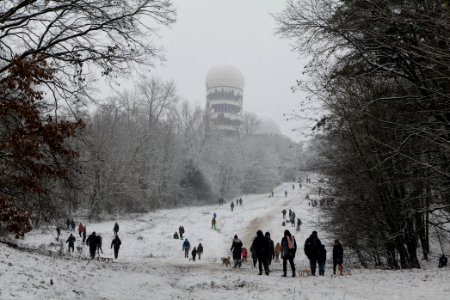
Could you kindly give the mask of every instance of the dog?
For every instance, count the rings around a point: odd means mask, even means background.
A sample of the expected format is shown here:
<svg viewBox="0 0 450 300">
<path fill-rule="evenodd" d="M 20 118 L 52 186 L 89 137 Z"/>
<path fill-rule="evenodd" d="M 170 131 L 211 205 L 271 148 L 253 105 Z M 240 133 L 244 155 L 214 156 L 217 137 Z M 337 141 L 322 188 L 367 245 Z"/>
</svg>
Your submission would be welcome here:
<svg viewBox="0 0 450 300">
<path fill-rule="evenodd" d="M 221 259 L 222 261 L 222 265 L 225 265 L 226 267 L 231 265 L 231 260 L 230 256 L 226 257 L 222 257 Z"/>
<path fill-rule="evenodd" d="M 81 254 L 83 249 L 83 247 L 81 246 L 76 246 L 77 253 Z"/>
<path fill-rule="evenodd" d="M 310 270 L 305 268 L 306 269 L 299 270 L 299 276 L 302 277 L 311 276 L 311 272 Z"/>
</svg>

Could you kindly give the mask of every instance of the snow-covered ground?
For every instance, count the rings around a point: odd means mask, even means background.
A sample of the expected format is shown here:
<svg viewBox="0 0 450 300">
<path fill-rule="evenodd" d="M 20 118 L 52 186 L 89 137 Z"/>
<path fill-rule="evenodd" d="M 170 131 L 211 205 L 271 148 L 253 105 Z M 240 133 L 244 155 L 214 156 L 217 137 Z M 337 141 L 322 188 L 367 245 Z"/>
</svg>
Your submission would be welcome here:
<svg viewBox="0 0 450 300">
<path fill-rule="evenodd" d="M 243 195 L 243 206 L 236 206 L 232 213 L 228 202 L 223 206 L 191 207 L 159 211 L 143 215 L 131 220 L 118 220 L 120 227 L 119 235 L 122 241 L 118 260 L 113 263 L 106 263 L 86 259 L 88 250 L 85 245 L 82 254 L 66 254 L 61 257 L 46 255 L 49 249 L 56 253 L 58 247 L 49 245 L 56 242 L 54 232 L 35 230 L 26 236 L 20 245 L 43 250 L 45 254 L 19 251 L 0 244 L 0 299 L 246 299 L 450 299 L 450 269 L 439 270 L 435 267 L 424 270 L 391 271 L 375 270 L 352 270 L 352 276 L 332 276 L 331 265 L 328 261 L 324 277 L 310 277 L 282 278 L 281 263 L 272 263 L 270 276 L 260 276 L 249 261 L 240 270 L 222 266 L 219 258 L 230 255 L 231 238 L 236 234 L 243 240 L 244 246 L 248 248 L 257 230 L 269 231 L 275 243 L 281 240 L 284 229 L 288 228 L 295 235 L 299 248 L 295 261 L 298 270 L 305 268 L 308 264 L 302 249 L 305 240 L 313 230 L 318 229 L 320 220 L 317 208 L 310 207 L 304 197 L 317 198 L 317 178 L 311 174 L 312 184 L 302 183 L 302 188 L 292 188 L 293 183 L 286 183 L 274 189 L 274 197 L 270 198 L 266 195 Z M 182 250 L 182 241 L 173 239 L 173 233 L 183 224 L 192 247 L 202 243 L 205 251 L 201 261 L 192 262 L 185 259 Z M 112 251 L 109 246 L 113 237 L 113 222 L 87 223 L 87 234 L 95 231 L 103 236 L 104 257 L 112 257 Z M 290 226 L 282 227 L 282 208 L 293 209 L 303 222 L 300 233 Z M 326 246 L 330 258 L 333 238 L 318 230 L 319 237 Z M 211 230 L 211 221 L 214 211 L 217 215 L 218 231 Z M 62 238 L 67 240 L 68 232 L 63 231 Z M 81 239 L 77 236 L 76 246 L 81 244 Z M 288 196 L 283 196 L 286 189 Z"/>
</svg>

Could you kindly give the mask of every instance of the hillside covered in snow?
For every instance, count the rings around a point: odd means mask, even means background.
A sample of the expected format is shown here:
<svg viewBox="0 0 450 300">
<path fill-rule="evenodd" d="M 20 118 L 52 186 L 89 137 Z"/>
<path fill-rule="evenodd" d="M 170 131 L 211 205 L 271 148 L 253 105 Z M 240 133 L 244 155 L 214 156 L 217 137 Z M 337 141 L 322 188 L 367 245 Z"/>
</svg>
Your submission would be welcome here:
<svg viewBox="0 0 450 300">
<path fill-rule="evenodd" d="M 117 220 L 120 225 L 119 235 L 122 241 L 118 259 L 111 263 L 88 259 L 88 247 L 82 244 L 77 232 L 75 247 L 83 246 L 82 253 L 67 253 L 67 244 L 64 244 L 64 254 L 58 255 L 59 245 L 55 242 L 55 229 L 36 229 L 19 241 L 20 251 L 0 243 L 0 299 L 314 299 L 448 299 L 450 294 L 450 269 L 437 269 L 437 263 L 429 264 L 425 269 L 396 271 L 352 269 L 352 276 L 332 276 L 331 254 L 334 237 L 321 230 L 319 208 L 310 206 L 307 197 L 311 200 L 317 199 L 317 176 L 311 175 L 312 183 L 302 183 L 302 188 L 292 182 L 274 188 L 274 198 L 267 195 L 242 195 L 243 205 L 235 206 L 233 213 L 230 208 L 230 198 L 224 205 L 188 207 L 169 210 L 161 210 L 133 218 Z M 295 260 L 297 271 L 309 268 L 303 249 L 304 240 L 316 229 L 328 252 L 325 277 L 282 277 L 281 262 L 272 262 L 270 275 L 259 276 L 249 259 L 240 269 L 222 266 L 221 257 L 231 256 L 230 249 L 233 236 L 238 234 L 247 250 L 258 229 L 270 232 L 275 243 L 280 242 L 284 229 L 289 229 L 295 236 L 299 248 Z M 110 248 L 114 222 L 91 223 L 84 220 L 74 220 L 86 224 L 88 234 L 95 231 L 103 236 L 103 257 L 112 257 L 114 252 Z M 186 230 L 184 237 L 189 239 L 192 248 L 202 242 L 204 253 L 201 259 L 194 262 L 184 258 L 181 241 L 172 237 L 181 224 Z M 283 228 L 282 209 L 292 209 L 302 221 L 300 233 L 288 224 Z M 344 265 L 349 266 L 354 265 L 351 257 L 347 252 L 344 256 Z M 213 213 L 217 213 L 217 230 L 210 229 Z M 67 239 L 69 232 L 64 230 L 61 235 L 63 242 Z"/>
</svg>

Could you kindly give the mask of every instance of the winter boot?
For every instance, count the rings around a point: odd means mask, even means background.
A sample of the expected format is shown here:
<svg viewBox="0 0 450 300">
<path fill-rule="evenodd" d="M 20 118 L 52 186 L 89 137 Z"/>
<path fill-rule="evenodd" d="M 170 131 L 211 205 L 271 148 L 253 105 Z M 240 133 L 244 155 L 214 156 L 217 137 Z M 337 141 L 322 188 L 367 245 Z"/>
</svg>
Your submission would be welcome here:
<svg viewBox="0 0 450 300">
<path fill-rule="evenodd" d="M 292 277 L 296 277 L 295 270 L 294 268 L 292 271 Z"/>
</svg>

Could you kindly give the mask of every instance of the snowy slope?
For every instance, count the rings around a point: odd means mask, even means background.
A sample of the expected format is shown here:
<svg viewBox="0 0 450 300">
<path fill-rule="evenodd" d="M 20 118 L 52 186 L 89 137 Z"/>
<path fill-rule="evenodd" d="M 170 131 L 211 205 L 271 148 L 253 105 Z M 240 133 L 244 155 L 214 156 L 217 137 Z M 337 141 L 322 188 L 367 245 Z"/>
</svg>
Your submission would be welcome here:
<svg viewBox="0 0 450 300">
<path fill-rule="evenodd" d="M 273 263 L 271 276 L 259 276 L 249 261 L 240 270 L 221 266 L 220 258 L 228 255 L 232 237 L 237 234 L 248 248 L 253 237 L 258 229 L 271 232 L 272 239 L 276 242 L 281 239 L 285 227 L 281 226 L 283 208 L 292 208 L 303 223 L 300 233 L 295 232 L 295 228 L 287 227 L 296 237 L 299 249 L 312 230 L 318 229 L 318 209 L 309 207 L 305 196 L 316 197 L 317 178 L 311 175 L 312 184 L 304 184 L 300 191 L 297 186 L 292 191 L 292 183 L 286 183 L 274 189 L 275 195 L 272 199 L 265 195 L 242 195 L 243 206 L 236 206 L 232 213 L 228 203 L 221 207 L 217 206 L 191 207 L 159 211 L 143 215 L 133 220 L 118 220 L 120 227 L 119 235 L 122 243 L 118 260 L 111 264 L 87 260 L 87 247 L 82 254 L 65 254 L 61 257 L 18 251 L 0 244 L 0 299 L 232 299 L 236 298 L 251 299 L 282 298 L 315 299 L 449 299 L 450 289 L 448 285 L 450 269 L 440 270 L 432 268 L 428 270 L 390 271 L 372 270 L 353 270 L 353 276 L 332 277 L 329 262 L 324 277 L 309 277 L 281 278 L 281 263 Z M 192 262 L 185 259 L 181 249 L 182 241 L 173 239 L 172 235 L 182 224 L 186 231 L 185 235 L 195 247 L 200 241 L 204 247 L 204 255 L 201 261 Z M 37 230 L 26 236 L 21 245 L 33 248 L 56 251 L 58 247 L 49 245 L 55 243 L 54 232 L 44 232 Z M 103 236 L 104 256 L 112 257 L 112 251 L 109 247 L 113 236 L 112 230 L 114 222 L 87 223 L 88 234 L 95 231 Z M 307 267 L 307 260 L 300 248 L 295 259 L 298 270 Z M 328 240 L 326 234 L 318 231 L 330 254 L 332 236 Z M 218 231 L 211 230 L 211 220 L 213 212 L 217 213 Z M 62 232 L 62 239 L 67 239 L 68 232 Z M 82 244 L 77 236 L 77 245 Z M 283 196 L 286 189 L 289 196 Z"/>
</svg>

